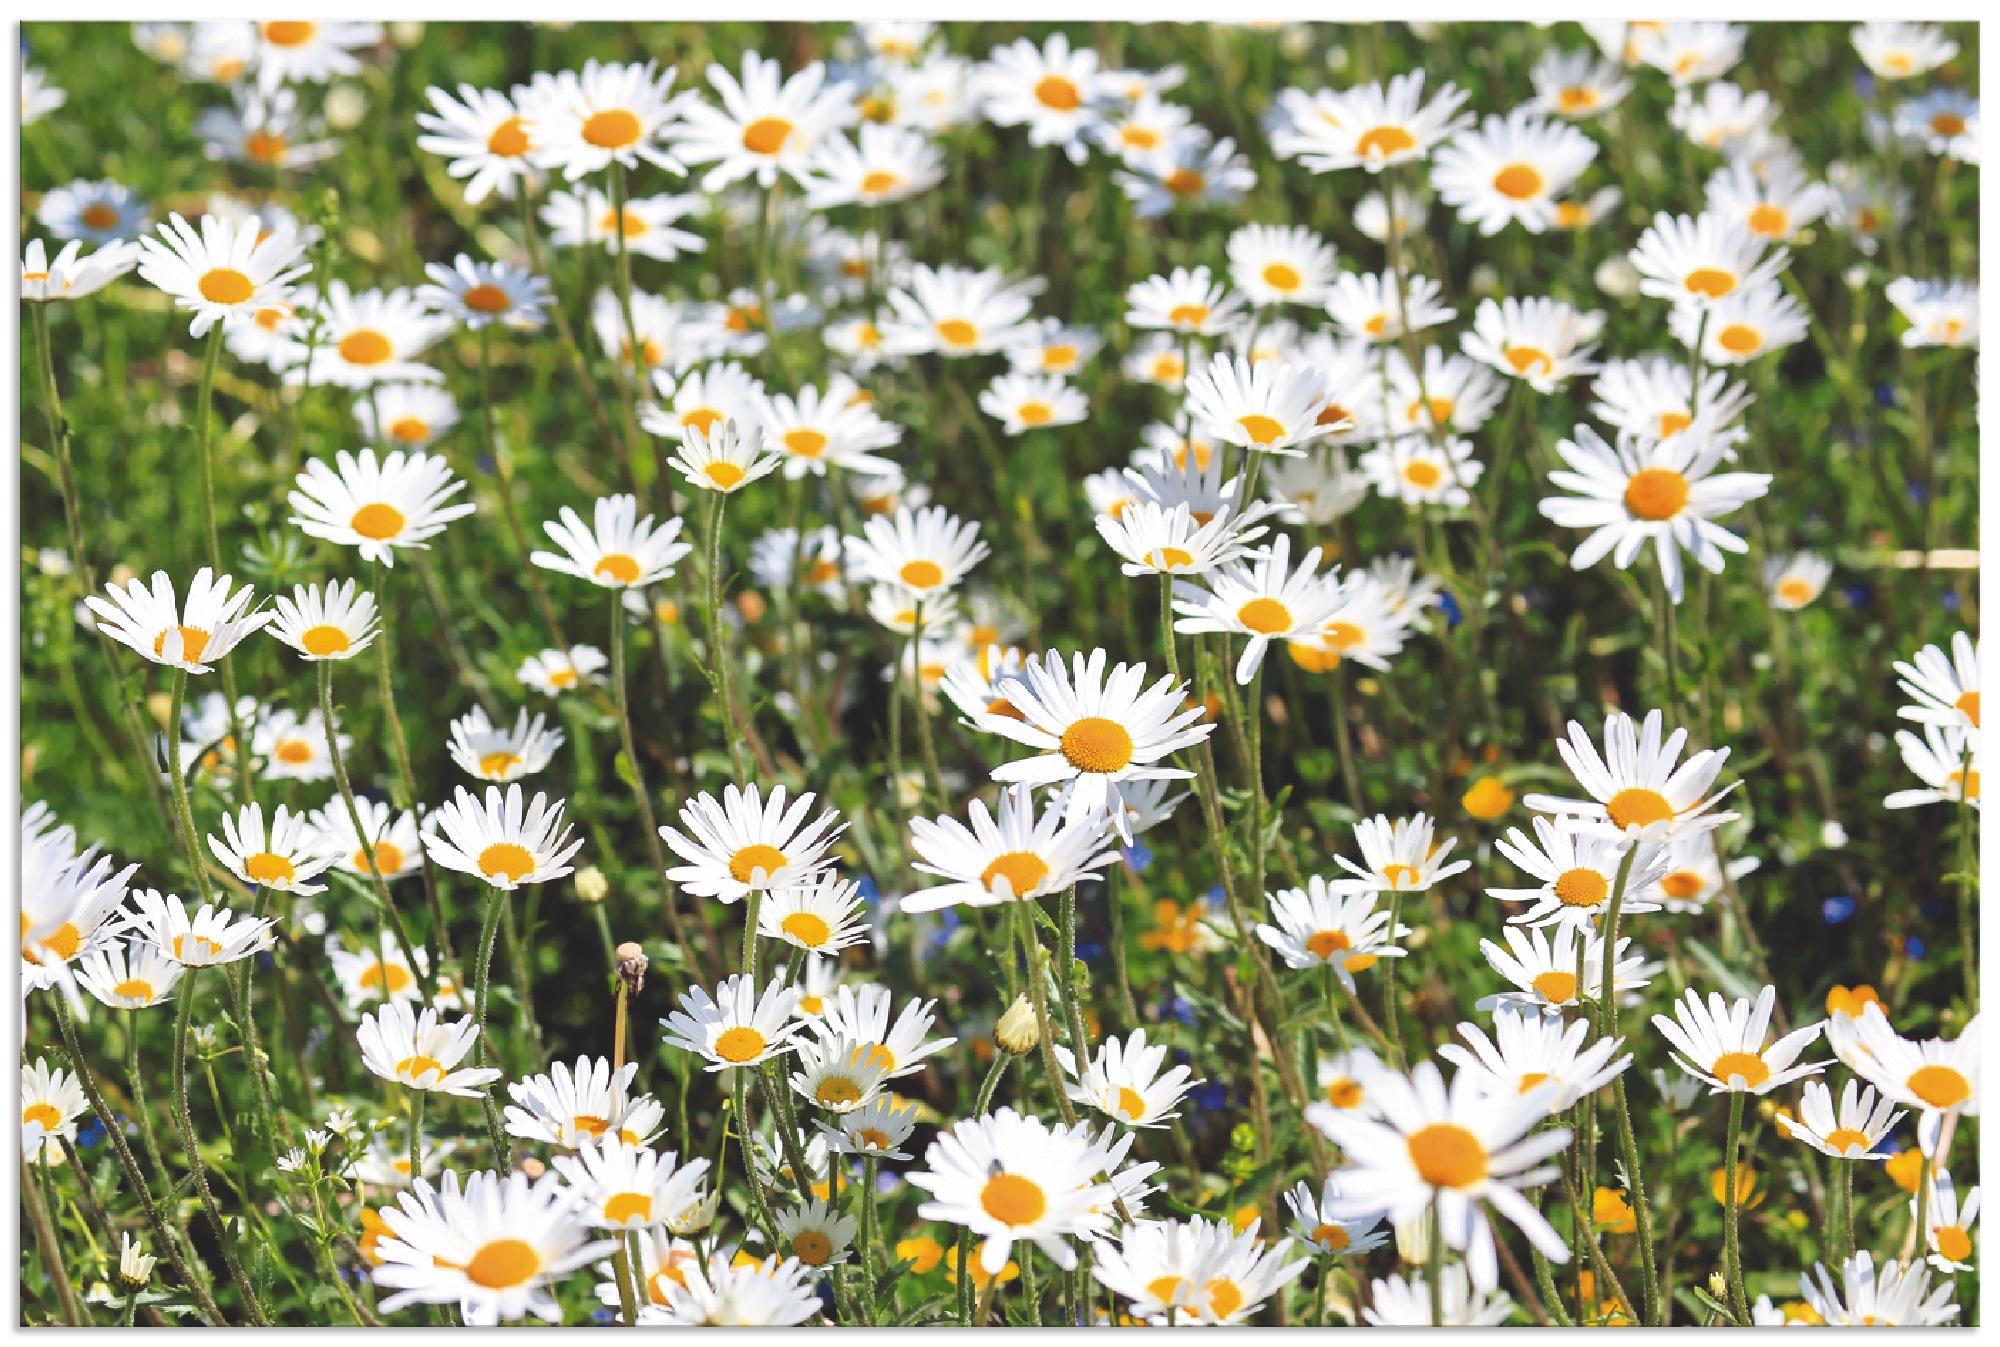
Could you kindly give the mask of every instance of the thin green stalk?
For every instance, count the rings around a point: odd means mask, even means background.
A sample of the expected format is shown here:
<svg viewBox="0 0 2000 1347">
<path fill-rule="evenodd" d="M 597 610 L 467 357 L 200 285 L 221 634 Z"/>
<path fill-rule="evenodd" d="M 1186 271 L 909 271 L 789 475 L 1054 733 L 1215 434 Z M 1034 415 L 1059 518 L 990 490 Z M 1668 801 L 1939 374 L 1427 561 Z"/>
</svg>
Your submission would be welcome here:
<svg viewBox="0 0 2000 1347">
<path fill-rule="evenodd" d="M 754 1069 L 746 1067 L 732 1069 L 736 1078 L 733 1091 L 737 1129 L 751 1195 L 752 1215 L 765 1232 L 772 1248 L 776 1249 L 776 1227 L 758 1168 L 753 1134 L 748 1111 L 748 1084 Z"/>
<path fill-rule="evenodd" d="M 172 677 L 168 723 L 169 731 L 164 737 L 168 747 L 174 804 L 180 825 L 182 843 L 192 869 L 198 893 L 203 904 L 211 903 L 213 898 L 202 857 L 187 794 L 184 768 L 181 759 L 181 737 L 179 733 L 187 679 L 187 670 L 176 667 Z M 239 771 L 247 770 L 247 764 L 239 764 Z"/>
<path fill-rule="evenodd" d="M 1026 903 L 1033 900 L 1024 899 L 1008 905 L 1027 966 L 1027 978 L 1031 1002 L 1037 1021 L 1040 1052 L 1065 1125 L 1075 1127 L 1078 1117 L 1067 1093 L 1059 1061 L 1056 1056 L 1053 1027 L 1047 1006 L 1046 983 L 1041 964 L 1042 951 Z"/>
<path fill-rule="evenodd" d="M 1841 1195 L 1842 1224 L 1840 1234 L 1840 1255 L 1843 1259 L 1852 1257 L 1856 1250 L 1854 1231 L 1854 1197 L 1853 1176 L 1858 1162 L 1844 1160 L 1840 1165 L 1842 1177 L 1839 1190 Z"/>
<path fill-rule="evenodd" d="M 1172 593 L 1173 577 L 1163 571 L 1159 577 L 1161 643 L 1164 653 L 1167 670 L 1178 685 L 1180 678 L 1172 605 Z"/>
<path fill-rule="evenodd" d="M 1406 1056 L 1400 1037 L 1397 986 L 1397 959 L 1383 959 L 1384 1031 L 1399 1070 Z M 1404 892 L 1399 889 L 1392 891 L 1389 922 L 1387 927 L 1388 937 L 1393 942 L 1399 927 Z"/>
<path fill-rule="evenodd" d="M 722 613 L 721 538 L 728 493 L 716 490 L 707 537 L 707 572 L 709 643 L 708 659 L 711 677 L 719 698 L 723 731 L 737 783 L 741 787 L 748 779 L 742 754 L 741 739 L 730 683 L 730 658 L 725 647 Z"/>
<path fill-rule="evenodd" d="M 760 888 L 752 888 L 745 901 L 746 921 L 742 940 L 740 960 L 740 972 L 749 982 L 754 996 L 757 985 L 758 926 L 764 890 Z"/>
<path fill-rule="evenodd" d="M 1347 713 L 1346 690 L 1347 670 L 1344 658 L 1327 674 L 1330 697 L 1330 713 L 1334 724 L 1336 745 L 1344 786 L 1357 819 L 1366 816 L 1367 806 L 1362 791 L 1354 758 Z"/>
<path fill-rule="evenodd" d="M 423 1175 L 423 1119 L 425 1108 L 425 1090 L 411 1088 L 408 1093 L 409 1127 L 409 1148 L 410 1176 L 413 1183 Z"/>
<path fill-rule="evenodd" d="M 677 903 L 662 878 L 667 868 L 649 791 L 636 749 L 631 717 L 627 684 L 623 601 L 623 590 L 613 591 L 610 610 L 612 680 L 623 752 L 627 769 L 624 775 L 632 790 L 648 849 L 648 857 L 652 867 L 651 882 L 660 884 L 670 932 L 673 940 L 688 956 L 692 967 L 693 947 L 689 944 Z M 706 951 L 713 967 L 713 949 Z"/>
<path fill-rule="evenodd" d="M 24 1152 L 21 1159 L 22 1190 L 44 1269 L 53 1283 L 67 1326 L 83 1326 L 88 1322 L 82 1313 L 69 1278 L 55 1230 L 42 1196 L 38 1179 Z"/>
<path fill-rule="evenodd" d="M 627 195 L 626 170 L 621 162 L 614 160 L 611 166 L 613 212 L 616 223 L 614 238 L 616 292 L 625 333 L 625 346 L 630 371 L 621 370 L 620 386 L 624 416 L 628 458 L 635 478 L 639 452 L 640 435 L 636 406 L 644 380 L 644 354 L 633 317 L 630 253 L 627 245 L 625 223 Z M 655 492 L 670 491 L 670 479 L 663 460 L 655 462 Z M 658 461 L 663 453 L 656 443 L 655 456 Z"/>
<path fill-rule="evenodd" d="M 1958 911 L 1964 986 L 1969 1016 L 1978 1014 L 1976 919 L 1976 879 L 1975 815 L 1971 807 L 1971 793 L 1966 787 L 1972 776 L 1973 746 L 1977 739 L 1968 739 L 1958 777 Z"/>
<path fill-rule="evenodd" d="M 1441 1210 L 1442 1196 L 1434 1194 L 1432 1201 L 1428 1258 L 1428 1286 L 1433 1327 L 1443 1327 L 1443 1294 L 1442 1279 L 1444 1242 Z"/>
<path fill-rule="evenodd" d="M 176 1019 L 173 1071 L 173 1115 L 203 1209 L 214 1231 L 233 1281 L 242 1295 L 252 1322 L 259 1327 L 269 1326 L 269 1320 L 251 1282 L 243 1269 L 234 1239 L 215 1202 L 188 1109 L 186 1070 L 187 1039 L 200 967 L 189 967 L 180 982 L 180 1003 Z"/>
<path fill-rule="evenodd" d="M 1725 1270 L 1732 1311 L 1739 1324 L 1750 1324 L 1749 1307 L 1742 1280 L 1739 1234 L 1739 1141 L 1746 1090 L 1731 1090 L 1725 1158 Z"/>
<path fill-rule="evenodd" d="M 489 1040 L 486 1027 L 490 971 L 494 946 L 498 932 L 502 905 L 510 901 L 510 891 L 492 886 L 488 894 L 474 974 L 475 1019 L 477 1026 L 474 1049 L 476 1065 L 485 1065 Z M 511 1151 L 507 1142 L 497 1106 L 493 1103 L 490 1092 L 481 1092 L 485 1101 L 483 1110 L 497 1166 L 511 1171 Z"/>
</svg>

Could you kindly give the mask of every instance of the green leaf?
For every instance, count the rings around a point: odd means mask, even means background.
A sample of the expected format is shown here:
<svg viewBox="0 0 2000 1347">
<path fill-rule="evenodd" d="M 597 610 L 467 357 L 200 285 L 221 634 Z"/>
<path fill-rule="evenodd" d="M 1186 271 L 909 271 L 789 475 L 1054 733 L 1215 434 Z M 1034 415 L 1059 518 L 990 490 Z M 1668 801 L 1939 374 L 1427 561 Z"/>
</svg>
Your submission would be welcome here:
<svg viewBox="0 0 2000 1347">
<path fill-rule="evenodd" d="M 1688 937 L 1684 941 L 1686 948 L 1703 970 L 1731 998 L 1755 999 L 1760 989 L 1739 971 L 1731 967 L 1718 954 L 1699 939 Z"/>
</svg>

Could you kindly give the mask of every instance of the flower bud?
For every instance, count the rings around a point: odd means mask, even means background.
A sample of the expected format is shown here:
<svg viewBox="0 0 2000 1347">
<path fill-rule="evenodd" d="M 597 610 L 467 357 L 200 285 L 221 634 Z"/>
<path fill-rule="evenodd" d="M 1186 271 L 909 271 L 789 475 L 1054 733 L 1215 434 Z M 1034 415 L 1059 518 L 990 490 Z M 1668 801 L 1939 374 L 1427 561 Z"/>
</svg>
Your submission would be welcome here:
<svg viewBox="0 0 2000 1347">
<path fill-rule="evenodd" d="M 587 866 L 576 873 L 574 881 L 575 893 L 579 901 L 588 904 L 595 904 L 603 901 L 608 894 L 609 884 L 601 870 L 595 866 Z"/>
<path fill-rule="evenodd" d="M 1035 1051 L 1039 1044 L 1039 1026 L 1030 1002 L 1025 995 L 1019 995 L 997 1023 L 993 1033 L 994 1042 L 1000 1049 L 1014 1056 L 1023 1056 Z"/>
<path fill-rule="evenodd" d="M 133 1241 L 129 1233 L 121 1232 L 120 1241 L 119 1278 L 128 1288 L 136 1290 L 146 1285 L 150 1280 L 158 1258 L 144 1252 L 143 1246 Z"/>
</svg>

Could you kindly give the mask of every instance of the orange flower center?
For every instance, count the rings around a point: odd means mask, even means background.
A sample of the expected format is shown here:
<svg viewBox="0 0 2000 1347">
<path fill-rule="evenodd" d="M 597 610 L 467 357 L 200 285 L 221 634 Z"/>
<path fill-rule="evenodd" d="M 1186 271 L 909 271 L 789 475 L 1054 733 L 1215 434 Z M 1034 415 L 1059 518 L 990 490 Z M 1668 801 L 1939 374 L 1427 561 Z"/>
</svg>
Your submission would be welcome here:
<svg viewBox="0 0 2000 1347">
<path fill-rule="evenodd" d="M 1758 351 L 1763 346 L 1763 338 L 1760 330 L 1745 324 L 1732 324 L 1722 329 L 1716 338 L 1718 345 L 1733 355 L 1748 356 Z"/>
<path fill-rule="evenodd" d="M 1239 622 L 1250 631 L 1266 635 L 1287 630 L 1291 627 L 1293 620 L 1288 608 L 1278 600 L 1267 597 L 1258 597 L 1243 605 L 1237 613 Z"/>
<path fill-rule="evenodd" d="M 1325 1094 L 1327 1101 L 1331 1106 L 1342 1109 L 1351 1109 L 1360 1105 L 1364 1097 L 1363 1086 L 1355 1079 L 1342 1077 L 1325 1086 Z"/>
<path fill-rule="evenodd" d="M 114 207 L 102 202 L 96 202 L 86 207 L 80 212 L 79 219 L 87 227 L 98 230 L 108 229 L 117 223 L 119 217 Z"/>
<path fill-rule="evenodd" d="M 637 582 L 642 572 L 636 559 L 627 554 L 609 553 L 600 558 L 593 568 L 593 576 L 601 580 L 608 579 L 620 585 L 628 586 Z"/>
<path fill-rule="evenodd" d="M 1595 870 L 1584 868 L 1574 868 L 1565 871 L 1554 881 L 1553 890 L 1559 901 L 1565 906 L 1591 908 L 1604 903 L 1608 893 L 1608 886 L 1603 876 Z"/>
<path fill-rule="evenodd" d="M 229 268 L 217 268 L 204 273 L 197 284 L 203 298 L 213 303 L 225 305 L 239 305 L 248 300 L 254 292 L 254 286 L 249 277 L 240 271 Z"/>
<path fill-rule="evenodd" d="M 348 363 L 361 366 L 376 366 L 390 361 L 394 355 L 394 347 L 385 335 L 372 329 L 356 329 L 338 343 L 337 349 L 341 358 Z"/>
<path fill-rule="evenodd" d="M 1119 1087 L 1116 1092 L 1115 1112 L 1130 1120 L 1137 1121 L 1146 1117 L 1147 1107 L 1143 1095 L 1129 1087 Z"/>
<path fill-rule="evenodd" d="M 301 644 L 310 655 L 323 658 L 348 651 L 352 644 L 347 634 L 342 628 L 331 625 L 321 625 L 308 629 L 300 638 Z"/>
<path fill-rule="evenodd" d="M 432 1074 L 441 1077 L 445 1074 L 445 1068 L 438 1060 L 426 1055 L 418 1054 L 398 1062 L 395 1067 L 398 1076 L 405 1077 L 412 1081 L 421 1081 Z"/>
<path fill-rule="evenodd" d="M 1765 238 L 1780 238 L 1788 232 L 1790 225 L 1789 213 L 1782 207 L 1768 203 L 1759 203 L 1749 212 L 1746 222 L 1752 232 Z"/>
<path fill-rule="evenodd" d="M 737 850 L 728 862 L 731 876 L 739 883 L 752 884 L 756 873 L 762 871 L 767 882 L 788 864 L 787 857 L 778 848 L 762 843 L 755 843 Z"/>
<path fill-rule="evenodd" d="M 938 336 L 946 345 L 958 349 L 968 348 L 976 344 L 979 338 L 979 330 L 976 325 L 966 320 L 954 318 L 939 322 L 936 327 Z"/>
<path fill-rule="evenodd" d="M 130 978 L 118 983 L 114 989 L 114 994 L 120 998 L 129 1000 L 150 1002 L 154 996 L 154 989 L 151 983 L 142 979 Z"/>
<path fill-rule="evenodd" d="M 1689 273 L 1683 280 L 1686 291 L 1713 299 L 1719 299 L 1733 292 L 1737 284 L 1735 276 L 1728 272 L 1713 268 L 1699 268 Z"/>
<path fill-rule="evenodd" d="M 1443 475 L 1436 465 L 1427 461 L 1420 460 L 1407 463 L 1403 470 L 1404 478 L 1419 489 L 1428 490 L 1435 488 L 1442 480 Z"/>
<path fill-rule="evenodd" d="M 996 880 L 1005 879 L 1014 897 L 1019 898 L 1033 894 L 1050 874 L 1050 866 L 1037 854 L 1030 851 L 1017 851 L 1002 854 L 989 863 L 981 875 L 981 882 L 989 892 L 997 893 Z"/>
<path fill-rule="evenodd" d="M 273 755 L 280 761 L 295 765 L 310 762 L 314 755 L 312 746 L 307 740 L 299 738 L 291 738 L 278 742 Z"/>
<path fill-rule="evenodd" d="M 1408 1136 L 1406 1143 L 1411 1160 L 1420 1178 L 1433 1187 L 1463 1188 L 1483 1180 L 1488 1172 L 1488 1157 L 1485 1147 L 1472 1132 L 1455 1124 L 1436 1122 Z"/>
<path fill-rule="evenodd" d="M 1871 1144 L 1865 1133 L 1852 1128 L 1837 1128 L 1827 1134 L 1824 1139 L 1827 1145 L 1834 1150 L 1844 1152 L 1856 1147 L 1864 1152 L 1868 1150 Z"/>
<path fill-rule="evenodd" d="M 1936 134 L 1946 137 L 1956 137 L 1962 135 L 1967 127 L 1964 117 L 1951 113 L 1937 113 L 1930 120 L 1930 126 Z"/>
<path fill-rule="evenodd" d="M 1170 322 L 1179 327 L 1197 327 L 1206 321 L 1210 313 L 1210 308 L 1206 304 L 1191 304 L 1176 305 L 1168 314 Z"/>
<path fill-rule="evenodd" d="M 1306 950 L 1321 960 L 1328 960 L 1335 953 L 1353 948 L 1351 938 L 1343 930 L 1324 930 L 1313 933 L 1305 942 Z"/>
<path fill-rule="evenodd" d="M 926 590 L 935 588 L 943 584 L 945 579 L 944 571 L 936 562 L 926 559 L 917 559 L 906 563 L 899 569 L 898 574 L 903 583 L 913 589 Z"/>
<path fill-rule="evenodd" d="M 1636 518 L 1651 521 L 1661 521 L 1673 518 L 1686 506 L 1689 498 L 1689 482 L 1679 471 L 1663 468 L 1645 468 L 1634 474 L 1629 480 L 1624 493 L 1624 502 L 1629 512 Z"/>
<path fill-rule="evenodd" d="M 1051 74 L 1043 77 L 1035 86 L 1034 93 L 1037 100 L 1046 107 L 1060 111 L 1073 111 L 1079 107 L 1081 102 L 1080 92 L 1074 82 L 1061 75 Z"/>
<path fill-rule="evenodd" d="M 1597 102 L 1596 92 L 1587 86 L 1570 86 L 1561 90 L 1556 98 L 1559 110 L 1565 114 L 1572 116 L 1595 109 Z"/>
<path fill-rule="evenodd" d="M 783 931 L 808 948 L 817 948 L 827 943 L 832 933 L 829 924 L 818 915 L 806 912 L 795 912 L 786 916 L 780 924 Z"/>
<path fill-rule="evenodd" d="M 506 290 L 495 284 L 483 283 L 470 288 L 462 297 L 462 301 L 467 308 L 479 313 L 496 314 L 505 312 L 512 307 L 512 301 Z"/>
<path fill-rule="evenodd" d="M 760 1056 L 765 1050 L 766 1040 L 758 1030 L 747 1026 L 737 1026 L 726 1030 L 718 1036 L 714 1046 L 715 1053 L 725 1061 L 738 1064 L 748 1062 Z"/>
<path fill-rule="evenodd" d="M 488 1242 L 480 1248 L 464 1269 L 468 1280 L 491 1290 L 524 1285 L 541 1271 L 541 1260 L 533 1246 L 519 1239 L 507 1238 Z"/>
<path fill-rule="evenodd" d="M 1661 890 L 1668 897 L 1677 901 L 1688 901 L 1697 896 L 1705 886 L 1705 881 L 1701 873 L 1691 870 L 1681 870 L 1669 874 L 1660 881 Z"/>
<path fill-rule="evenodd" d="M 1284 436 L 1286 428 L 1282 423 L 1270 417 L 1259 414 L 1252 414 L 1238 418 L 1237 423 L 1257 446 L 1268 446 Z"/>
<path fill-rule="evenodd" d="M 419 417 L 407 416 L 394 421 L 389 428 L 389 434 L 393 439 L 406 444 L 420 443 L 430 438 L 430 425 Z"/>
<path fill-rule="evenodd" d="M 798 1233 L 792 1240 L 792 1251 L 802 1265 L 809 1266 L 819 1266 L 825 1264 L 832 1256 L 832 1243 L 824 1233 L 814 1230 L 806 1230 Z"/>
<path fill-rule="evenodd" d="M 1047 1210 L 1047 1200 L 1040 1186 L 1031 1180 L 1021 1176 L 1003 1172 L 988 1179 L 981 1192 L 980 1203 L 987 1214 L 1003 1224 L 1014 1227 L 1031 1225 L 1040 1220 Z"/>
<path fill-rule="evenodd" d="M 1132 760 L 1135 745 L 1126 729 L 1115 721 L 1100 717 L 1086 717 L 1073 722 L 1061 735 L 1060 751 L 1068 762 L 1082 773 L 1113 773 L 1123 770 Z"/>
<path fill-rule="evenodd" d="M 1486 820 L 1496 818 L 1508 812 L 1514 800 L 1514 792 L 1497 778 L 1487 777 L 1479 780 L 1463 797 L 1461 803 L 1468 813 L 1475 818 Z"/>
<path fill-rule="evenodd" d="M 787 451 L 799 457 L 817 459 L 823 454 L 829 442 L 829 437 L 818 430 L 807 428 L 799 428 L 784 433 L 782 442 Z"/>
<path fill-rule="evenodd" d="M 514 115 L 500 123 L 489 136 L 487 146 L 489 153 L 502 157 L 518 157 L 527 153 L 530 148 L 530 141 L 523 118 Z"/>
<path fill-rule="evenodd" d="M 1549 1003 L 1560 1004 L 1574 999 L 1577 991 L 1577 979 L 1574 973 L 1558 971 L 1549 971 L 1532 978 L 1531 987 Z"/>
<path fill-rule="evenodd" d="M 1283 262 L 1270 262 L 1262 269 L 1262 278 L 1267 285 L 1276 290 L 1288 292 L 1298 289 L 1302 284 L 1303 278 L 1297 269 Z"/>
<path fill-rule="evenodd" d="M 178 629 L 182 642 L 182 661 L 189 663 L 198 662 L 210 638 L 210 633 L 181 625 Z M 164 647 L 166 632 L 155 637 L 153 648 L 156 655 L 164 656 Z"/>
<path fill-rule="evenodd" d="M 499 780 L 505 778 L 511 771 L 522 763 L 523 759 L 518 754 L 503 750 L 484 755 L 478 760 L 481 774 L 491 779 Z"/>
<path fill-rule="evenodd" d="M 1517 201 L 1530 199 L 1542 193 L 1546 182 L 1543 176 L 1533 165 L 1516 161 L 1505 166 L 1494 177 L 1492 187 L 1502 195 Z"/>
<path fill-rule="evenodd" d="M 793 124 L 781 118 L 760 118 L 746 126 L 743 133 L 743 146 L 755 155 L 774 156 L 782 152 L 794 132 Z"/>
<path fill-rule="evenodd" d="M 493 844 L 485 848 L 478 857 L 478 866 L 482 874 L 490 878 L 505 877 L 508 881 L 518 883 L 535 870 L 534 858 L 528 850 L 519 844 L 503 842 Z"/>
<path fill-rule="evenodd" d="M 1549 354 L 1535 347 L 1525 345 L 1512 347 L 1506 353 L 1506 359 L 1513 370 L 1521 376 L 1530 377 L 1537 373 L 1547 374 L 1553 371 L 1554 362 Z"/>
<path fill-rule="evenodd" d="M 1953 1067 L 1936 1064 L 1926 1064 L 1911 1074 L 1906 1082 L 1906 1088 L 1929 1106 L 1936 1109 L 1950 1109 L 1970 1098 L 1972 1093 L 1970 1084 L 1965 1076 Z"/>
<path fill-rule="evenodd" d="M 731 489 L 742 482 L 746 475 L 745 471 L 736 464 L 726 461 L 715 461 L 706 465 L 703 470 L 705 474 L 717 488 L 726 491 Z"/>
<path fill-rule="evenodd" d="M 1727 1085 L 1731 1083 L 1734 1077 L 1741 1077 L 1749 1088 L 1753 1089 L 1764 1082 L 1770 1076 L 1770 1069 L 1761 1057 L 1754 1053 L 1737 1051 L 1724 1053 L 1716 1059 L 1712 1065 L 1710 1075 Z"/>
<path fill-rule="evenodd" d="M 633 1192 L 621 1192 L 610 1198 L 604 1205 L 602 1215 L 607 1224 L 615 1225 L 649 1221 L 652 1214 L 653 1200 L 649 1194 Z"/>
<path fill-rule="evenodd" d="M 1377 156 L 1385 157 L 1413 150 L 1417 144 L 1415 137 L 1401 126 L 1386 125 L 1374 128 L 1363 134 L 1356 142 L 1356 153 L 1364 159 Z"/>
<path fill-rule="evenodd" d="M 402 512 L 387 504 L 377 502 L 363 505 L 350 519 L 350 529 L 361 537 L 376 541 L 386 540 L 397 536 L 403 531 L 406 522 Z"/>
<path fill-rule="evenodd" d="M 1606 810 L 1612 822 L 1621 829 L 1634 826 L 1644 826 L 1672 820 L 1676 813 L 1665 797 L 1650 789 L 1629 788 L 1620 791 L 1607 803 Z"/>
<path fill-rule="evenodd" d="M 292 882 L 296 877 L 296 868 L 288 858 L 274 853 L 264 852 L 248 856 L 244 862 L 245 873 L 254 884 L 273 885 Z"/>
<path fill-rule="evenodd" d="M 876 170 L 868 173 L 861 179 L 860 190 L 864 196 L 880 196 L 893 191 L 902 185 L 903 179 L 900 175 L 884 170 Z"/>
<path fill-rule="evenodd" d="M 1205 175 L 1196 170 L 1184 167 L 1176 169 L 1164 179 L 1164 185 L 1175 196 L 1185 198 L 1197 195 L 1205 189 L 1206 183 Z"/>
<path fill-rule="evenodd" d="M 1976 690 L 1964 692 L 1954 703 L 1954 707 L 1966 716 L 1974 728 L 1980 727 L 1980 693 Z"/>
<path fill-rule="evenodd" d="M 283 159 L 288 149 L 288 142 L 282 134 L 259 130 L 250 133 L 245 137 L 243 149 L 246 158 L 263 163 L 275 163 Z"/>
<path fill-rule="evenodd" d="M 313 40 L 317 27 L 316 23 L 301 21 L 272 21 L 261 24 L 264 39 L 272 45 L 289 48 L 302 46 Z"/>
<path fill-rule="evenodd" d="M 622 109 L 612 109 L 593 114 L 584 123 L 581 133 L 583 140 L 593 147 L 614 150 L 629 147 L 639 140 L 643 131 L 642 122 L 632 113 Z"/>
<path fill-rule="evenodd" d="M 1971 1241 L 1966 1230 L 1958 1226 L 1942 1226 L 1933 1228 L 1938 1251 L 1946 1260 L 1953 1262 L 1963 1262 L 1970 1258 L 1972 1251 Z"/>
</svg>

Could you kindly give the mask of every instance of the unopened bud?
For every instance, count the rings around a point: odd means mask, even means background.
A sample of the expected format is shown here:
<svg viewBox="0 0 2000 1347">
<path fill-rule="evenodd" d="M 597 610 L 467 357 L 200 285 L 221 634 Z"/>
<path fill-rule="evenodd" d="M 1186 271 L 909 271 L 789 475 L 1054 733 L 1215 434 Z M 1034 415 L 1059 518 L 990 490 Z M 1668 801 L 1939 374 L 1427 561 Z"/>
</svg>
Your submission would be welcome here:
<svg viewBox="0 0 2000 1347">
<path fill-rule="evenodd" d="M 601 903 L 608 894 L 609 884 L 603 872 L 597 866 L 587 866 L 576 873 L 574 883 L 576 895 L 579 901 L 589 904 Z"/>
<path fill-rule="evenodd" d="M 146 703 L 148 711 L 162 727 L 166 727 L 172 710 L 172 698 L 169 693 L 158 692 L 148 695 Z"/>
<path fill-rule="evenodd" d="M 136 1289 L 145 1285 L 150 1281 L 157 1258 L 144 1252 L 143 1246 L 133 1241 L 129 1233 L 121 1232 L 121 1244 L 119 1264 L 119 1278 L 130 1288 Z"/>
<path fill-rule="evenodd" d="M 637 942 L 625 942 L 616 948 L 617 973 L 624 985 L 628 996 L 635 997 L 642 991 L 649 960 Z"/>
<path fill-rule="evenodd" d="M 1711 1294 L 1720 1301 L 1727 1295 L 1727 1283 L 1722 1271 L 1718 1269 L 1710 1274 L 1708 1281 L 1708 1288 Z"/>
<path fill-rule="evenodd" d="M 1416 1219 L 1395 1224 L 1394 1237 L 1400 1259 L 1408 1266 L 1420 1266 L 1428 1262 L 1435 1231 L 1434 1217 L 1428 1209 Z"/>
<path fill-rule="evenodd" d="M 1019 995 L 997 1023 L 993 1033 L 994 1042 L 1001 1050 L 1018 1057 L 1035 1051 L 1039 1044 L 1039 1026 L 1031 1004 L 1025 995 Z"/>
</svg>

